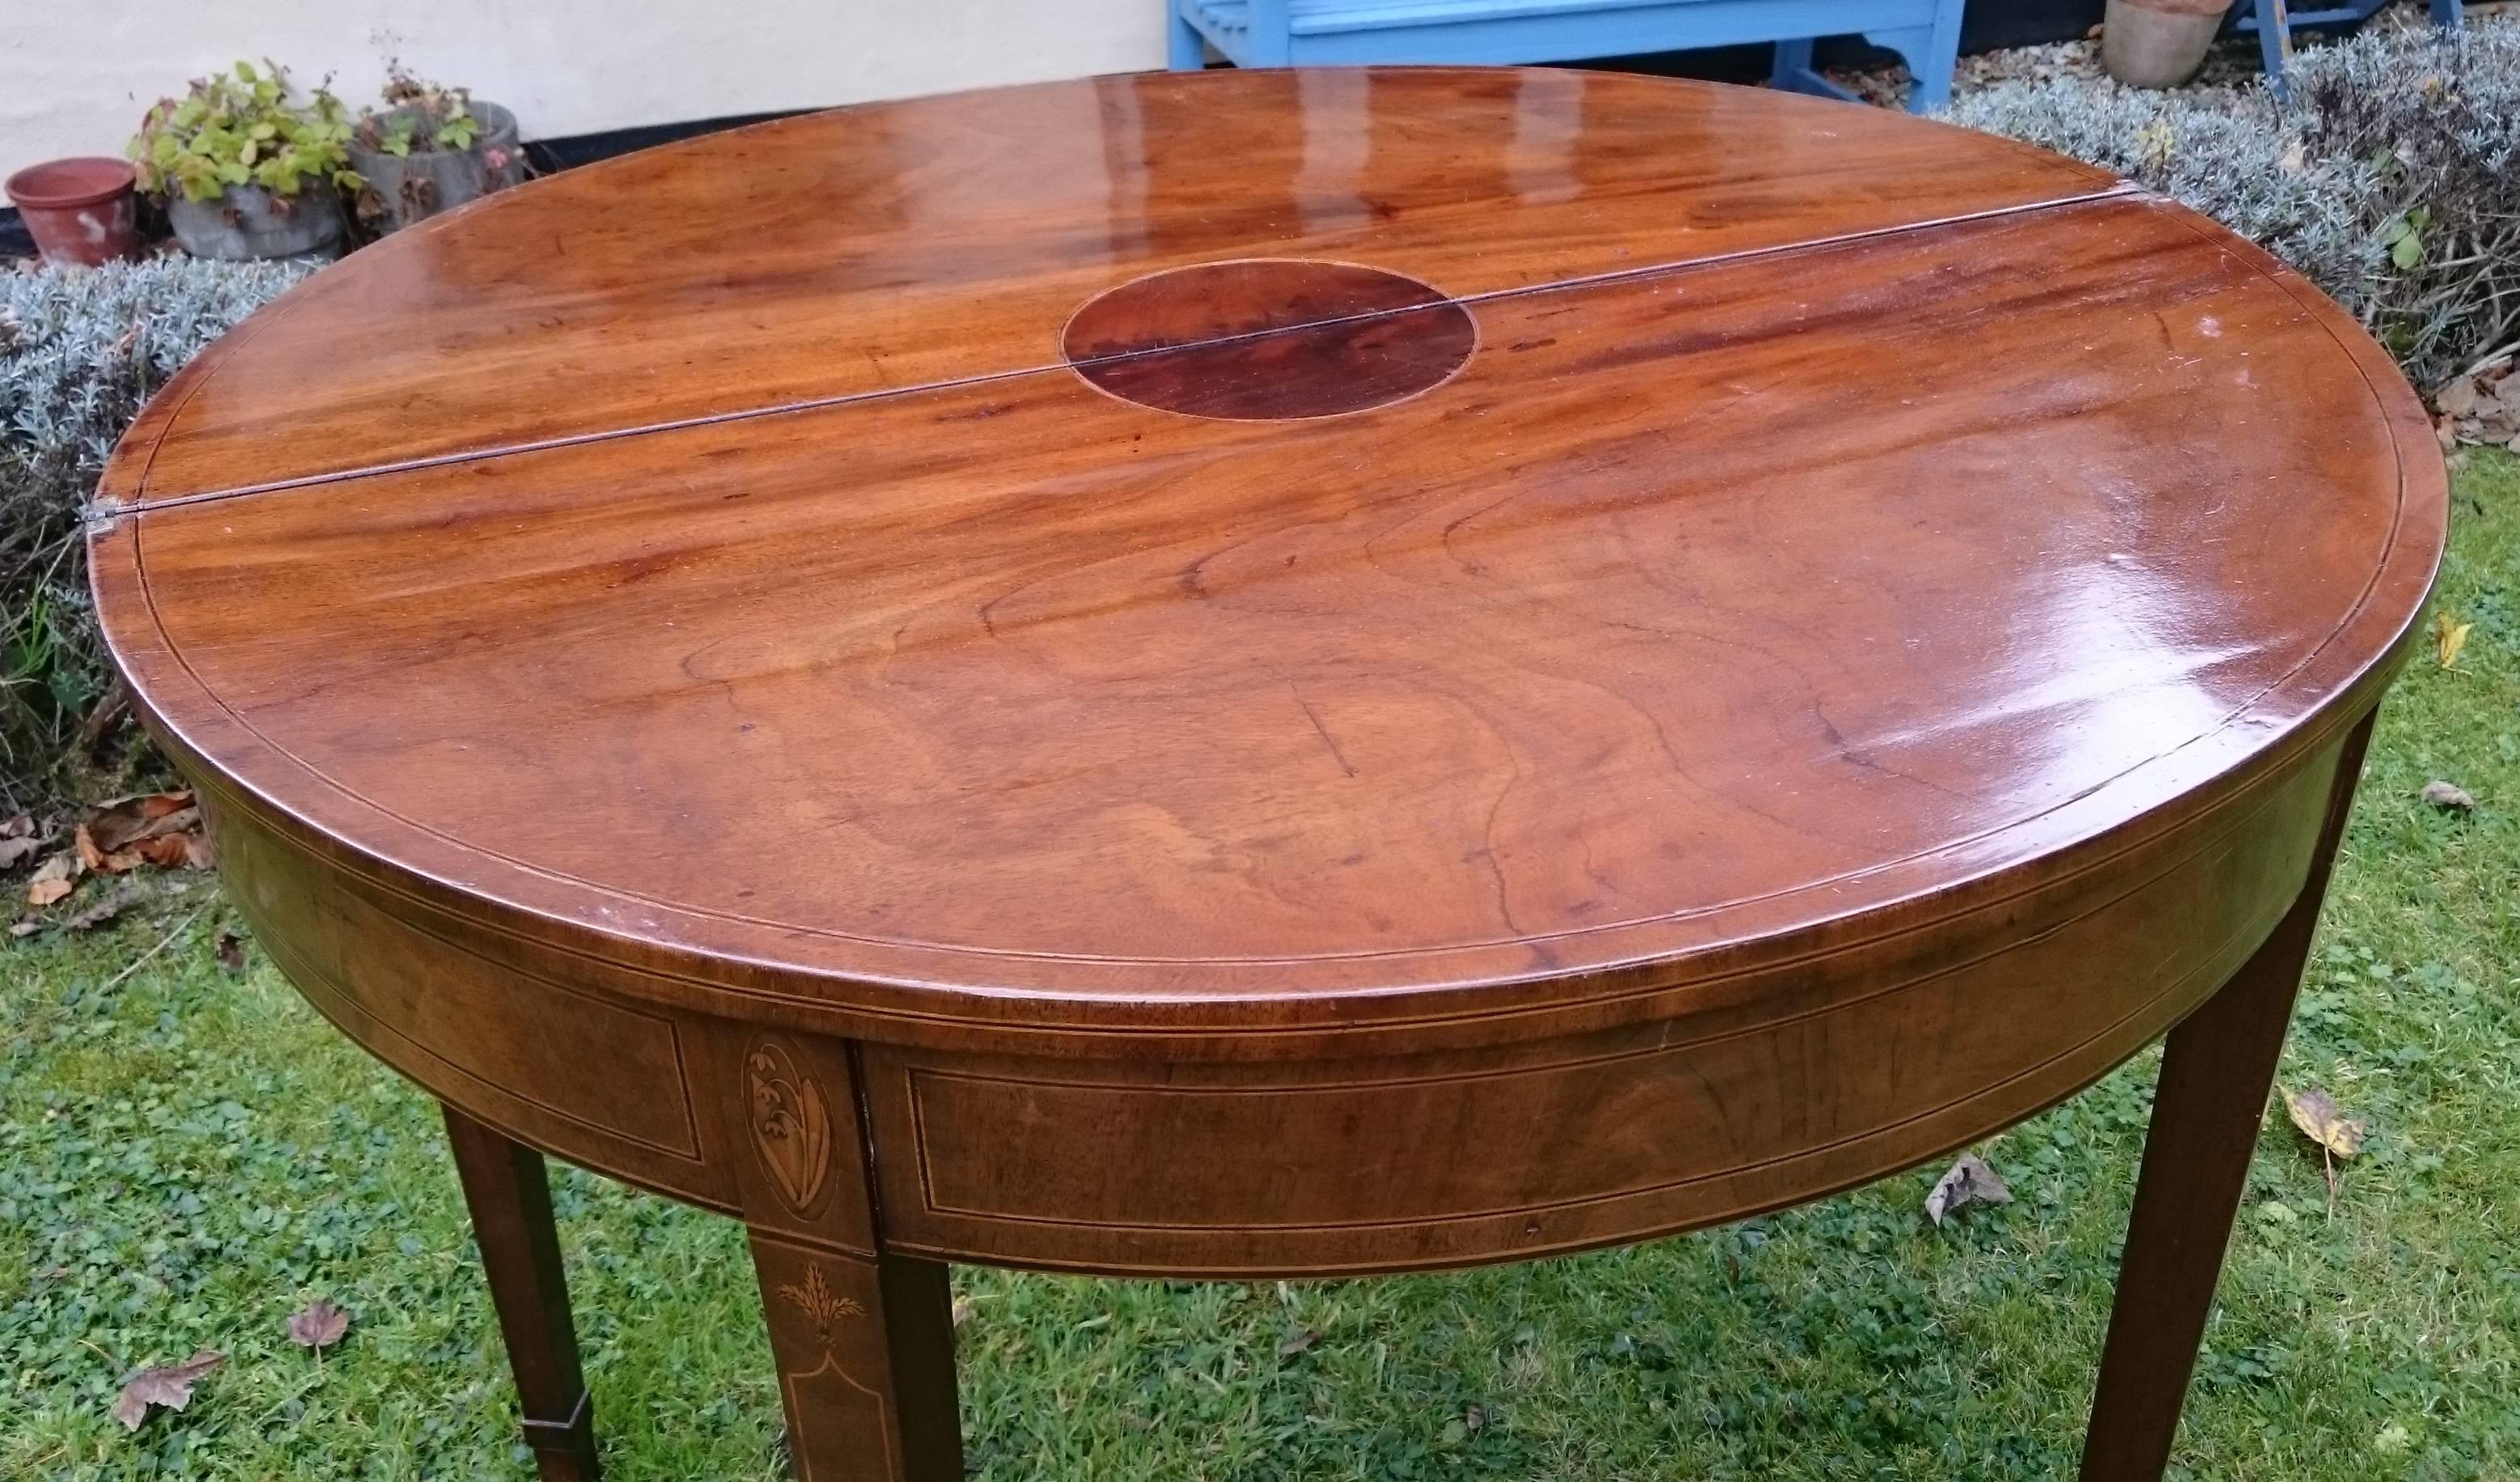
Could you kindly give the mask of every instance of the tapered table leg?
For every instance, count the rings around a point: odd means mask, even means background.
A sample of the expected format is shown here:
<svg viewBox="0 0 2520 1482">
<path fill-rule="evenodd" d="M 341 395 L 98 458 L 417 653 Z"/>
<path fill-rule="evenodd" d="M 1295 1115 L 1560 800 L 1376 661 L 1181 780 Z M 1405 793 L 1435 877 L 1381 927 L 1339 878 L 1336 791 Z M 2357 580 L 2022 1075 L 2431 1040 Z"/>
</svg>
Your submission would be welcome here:
<svg viewBox="0 0 2520 1482">
<path fill-rule="evenodd" d="M 963 1475 L 947 1267 L 893 1255 L 871 1260 L 802 1245 L 756 1227 L 750 1234 L 798 1482 L 959 1482 Z"/>
<path fill-rule="evenodd" d="M 522 1409 L 524 1438 L 534 1454 L 542 1482 L 593 1482 L 600 1476 L 593 1435 L 590 1397 L 584 1384 L 550 1199 L 544 1157 L 447 1105 L 443 1109 L 450 1143 L 478 1243 Z"/>
<path fill-rule="evenodd" d="M 2372 722 L 2366 717 L 2344 742 L 2323 829 L 2304 890 L 2274 931 L 2227 985 L 2177 1027 L 2167 1039 L 2080 1472 L 2081 1482 L 2154 1482 L 2167 1464 L 2336 851 L 2350 810 Z"/>
</svg>

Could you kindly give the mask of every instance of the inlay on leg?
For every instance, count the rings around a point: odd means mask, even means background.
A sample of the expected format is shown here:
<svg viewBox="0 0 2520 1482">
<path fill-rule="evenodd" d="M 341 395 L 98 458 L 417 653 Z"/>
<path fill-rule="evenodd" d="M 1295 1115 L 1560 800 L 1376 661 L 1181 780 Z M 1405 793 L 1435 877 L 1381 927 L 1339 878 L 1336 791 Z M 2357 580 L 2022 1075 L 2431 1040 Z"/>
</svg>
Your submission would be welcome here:
<svg viewBox="0 0 2520 1482">
<path fill-rule="evenodd" d="M 524 1439 L 533 1450 L 542 1482 L 594 1482 L 600 1475 L 592 1430 L 591 1400 L 583 1380 L 542 1153 L 511 1141 L 447 1104 L 443 1109 L 449 1139 L 505 1341 L 522 1410 Z"/>
<path fill-rule="evenodd" d="M 957 1482 L 963 1475 L 952 1343 L 951 1299 L 944 1265 L 897 1257 L 870 1260 L 801 1245 L 756 1228 L 750 1234 L 798 1482 Z"/>
</svg>

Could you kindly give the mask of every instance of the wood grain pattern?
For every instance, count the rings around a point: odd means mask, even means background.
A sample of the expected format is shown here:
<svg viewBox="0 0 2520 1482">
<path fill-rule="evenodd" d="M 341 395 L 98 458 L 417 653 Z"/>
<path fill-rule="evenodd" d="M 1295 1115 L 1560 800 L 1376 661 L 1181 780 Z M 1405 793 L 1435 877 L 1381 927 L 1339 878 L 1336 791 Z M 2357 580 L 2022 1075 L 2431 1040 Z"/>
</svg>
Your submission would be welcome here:
<svg viewBox="0 0 2520 1482">
<path fill-rule="evenodd" d="M 2069 198 L 2114 184 L 2090 167 L 2027 148 L 1781 95 L 1571 70 L 1377 69 L 1354 71 L 1134 75 L 883 104 L 765 124 L 533 182 L 396 235 L 302 286 L 187 371 L 150 412 L 103 481 L 107 500 L 171 497 L 818 398 L 867 394 L 1058 363 L 1059 324 L 1092 293 L 1158 268 L 1238 256 L 1322 256 L 1394 270 L 1457 294 L 1487 292 Z"/>
<path fill-rule="evenodd" d="M 403 868 L 512 904 L 518 928 L 647 937 L 704 978 L 726 958 L 792 972 L 780 988 L 897 1020 L 1235 1028 L 1480 1014 L 1634 987 L 1631 969 L 1751 941 L 1818 945 L 1871 911 L 1957 911 L 2265 754 L 2298 753 L 2306 722 L 2382 672 L 2417 609 L 2441 538 L 2438 461 L 2411 402 L 2375 395 L 2316 305 L 2172 207 L 2124 200 L 1479 303 L 1486 348 L 1439 391 L 1354 416 L 1286 424 L 1184 420 L 1110 401 L 1061 370 L 924 394 L 152 511 L 98 543 L 110 635 L 144 694 L 241 784 Z M 1901 375 L 1847 382 L 1832 367 L 1895 363 Z"/>
<path fill-rule="evenodd" d="M 1636 1240 L 1800 1202 L 1943 1155 L 2078 1091 L 2212 996 L 2294 902 L 2309 872 L 2335 775 L 2332 749 L 2264 786 L 2216 828 L 2187 833 L 2188 851 L 2075 914 L 2038 913 L 2035 927 L 1925 955 L 1905 974 L 1880 962 L 1858 992 L 1789 1010 L 1777 993 L 1758 1022 L 1674 1020 L 1501 1050 L 1264 1065 L 1220 1066 L 950 1056 L 870 1046 L 866 1068 L 888 1241 L 902 1249 L 1071 1269 L 1248 1278 L 1460 1265 Z"/>
<path fill-rule="evenodd" d="M 1637 1238 L 1793 1203 L 1949 1151 L 2069 1095 L 2166 1031 L 2263 1059 L 2352 790 L 2356 740 L 2411 646 L 2442 548 L 2446 477 L 2422 406 L 2353 320 L 2261 252 L 2192 214 L 2033 150 L 1926 123 L 1767 93 L 1567 72 L 1365 69 L 1109 79 L 879 106 L 738 132 L 490 198 L 320 274 L 179 377 L 116 451 L 90 542 L 100 613 L 138 708 L 209 805 L 230 876 L 275 958 L 347 1032 L 489 1129 L 746 1220 L 802 1476 L 959 1476 L 945 1258 L 1139 1274 L 1314 1275 L 1467 1264 Z M 2147 1177 L 2137 1245 L 2167 1338 L 2124 1341 L 2105 1410 L 2134 1428 L 2098 1474 L 2154 1475 L 2179 1400 L 2166 1369 L 2200 1322 L 2244 1099 L 2205 1093 L 2187 1049 L 2173 1086 L 2212 1177 Z"/>
<path fill-rule="evenodd" d="M 354 876 L 328 870 L 275 835 L 214 787 L 204 794 L 229 894 L 288 976 L 339 1028 L 441 1099 L 572 1159 L 688 1198 L 727 1207 L 733 1196 L 704 1154 L 684 1055 L 687 1032 L 661 1008 L 626 1001 L 577 977 L 563 961 L 519 965 L 497 943 L 368 887 Z"/>
<path fill-rule="evenodd" d="M 1080 379 L 1127 402 L 1159 410 L 1233 420 L 1290 420 L 1348 414 L 1389 404 L 1430 390 L 1455 375 L 1478 345 L 1477 324 L 1468 309 L 1412 279 L 1343 263 L 1265 258 L 1204 265 L 1160 272 L 1108 291 L 1083 306 L 1062 331 L 1063 354 Z"/>
</svg>

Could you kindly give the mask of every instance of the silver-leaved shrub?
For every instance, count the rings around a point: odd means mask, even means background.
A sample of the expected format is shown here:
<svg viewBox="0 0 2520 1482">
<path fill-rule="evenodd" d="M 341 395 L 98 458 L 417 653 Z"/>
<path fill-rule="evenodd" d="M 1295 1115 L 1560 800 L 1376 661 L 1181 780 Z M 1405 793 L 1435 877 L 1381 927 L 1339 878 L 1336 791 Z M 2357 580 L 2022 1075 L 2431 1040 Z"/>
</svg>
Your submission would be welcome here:
<svg viewBox="0 0 2520 1482">
<path fill-rule="evenodd" d="M 107 456 L 151 394 L 212 339 L 306 273 L 304 266 L 214 262 L 171 255 L 137 264 L 91 269 L 0 270 L 0 814 L 50 800 L 71 741 L 108 687 L 109 675 L 87 590 L 81 519 Z"/>
<path fill-rule="evenodd" d="M 2452 33 L 2416 25 L 2376 29 L 2338 44 L 2306 48 L 2296 57 L 2285 101 L 2266 89 L 2143 92 L 2090 77 L 2004 82 L 1958 102 L 1952 120 L 2024 140 L 2098 164 L 2215 217 L 2285 260 L 2358 314 L 2421 386 L 2431 387 L 2509 349 L 2520 327 L 2520 23 L 2486 21 Z"/>
</svg>

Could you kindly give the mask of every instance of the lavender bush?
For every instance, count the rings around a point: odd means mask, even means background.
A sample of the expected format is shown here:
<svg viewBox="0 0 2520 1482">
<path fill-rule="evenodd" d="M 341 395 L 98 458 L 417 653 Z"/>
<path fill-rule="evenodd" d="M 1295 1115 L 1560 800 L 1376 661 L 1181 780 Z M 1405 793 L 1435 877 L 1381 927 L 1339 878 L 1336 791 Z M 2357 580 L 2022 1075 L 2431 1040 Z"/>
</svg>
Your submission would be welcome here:
<svg viewBox="0 0 2520 1482">
<path fill-rule="evenodd" d="M 2379 29 L 2297 56 L 2287 102 L 2260 87 L 2151 94 L 2086 77 L 1999 83 L 1955 105 L 1953 120 L 2042 145 L 2116 171 L 2221 220 L 2287 261 L 2362 318 L 2420 386 L 2434 386 L 2511 349 L 2520 314 L 2520 24 L 2488 22 L 2452 33 L 2418 27 Z"/>
<path fill-rule="evenodd" d="M 150 394 L 213 338 L 306 273 L 304 267 L 168 258 L 96 269 L 0 270 L 0 814 L 49 801 L 64 781 L 70 742 L 109 687 L 109 674 L 88 596 L 80 517 L 109 453 Z"/>
</svg>

